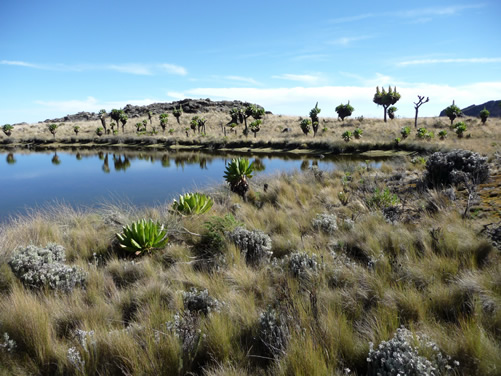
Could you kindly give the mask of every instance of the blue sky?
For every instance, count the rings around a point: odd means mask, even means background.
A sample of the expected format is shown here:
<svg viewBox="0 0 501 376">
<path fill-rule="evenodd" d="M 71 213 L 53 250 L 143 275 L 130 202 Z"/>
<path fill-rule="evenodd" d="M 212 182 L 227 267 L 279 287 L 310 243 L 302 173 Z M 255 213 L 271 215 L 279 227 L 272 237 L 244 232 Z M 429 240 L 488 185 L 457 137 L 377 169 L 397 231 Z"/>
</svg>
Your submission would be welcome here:
<svg viewBox="0 0 501 376">
<path fill-rule="evenodd" d="M 236 99 L 254 102 L 277 114 L 306 115 L 318 100 L 323 116 L 334 116 L 336 105 L 349 101 L 355 108 L 354 116 L 382 117 L 383 113 L 372 101 L 376 85 L 396 85 L 403 98 L 396 104 L 400 117 L 413 117 L 417 95 L 429 96 L 431 101 L 420 108 L 422 116 L 435 116 L 454 99 L 460 107 L 501 98 L 501 0 L 473 1 L 356 1 L 255 1 L 251 2 L 193 0 L 189 2 L 154 1 L 38 0 L 1 0 L 0 9 L 0 123 L 34 122 L 81 111 L 109 110 L 129 104 L 145 104 L 189 98 Z"/>
</svg>

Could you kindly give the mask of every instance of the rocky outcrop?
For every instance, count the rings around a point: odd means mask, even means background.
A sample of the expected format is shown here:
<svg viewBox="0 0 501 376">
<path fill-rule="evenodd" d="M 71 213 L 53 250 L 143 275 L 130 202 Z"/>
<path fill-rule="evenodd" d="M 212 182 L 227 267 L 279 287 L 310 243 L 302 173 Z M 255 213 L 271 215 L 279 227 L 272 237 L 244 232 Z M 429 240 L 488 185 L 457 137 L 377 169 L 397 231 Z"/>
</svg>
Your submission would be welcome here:
<svg viewBox="0 0 501 376">
<path fill-rule="evenodd" d="M 129 118 L 133 118 L 147 115 L 150 110 L 155 115 L 163 113 L 171 113 L 173 109 L 181 107 L 184 113 L 188 113 L 192 114 L 210 112 L 228 112 L 233 108 L 244 108 L 252 104 L 248 102 L 236 101 L 212 101 L 209 99 L 182 99 L 184 100 L 173 102 L 155 103 L 145 106 L 136 106 L 128 104 L 123 109 Z M 73 115 L 68 115 L 62 118 L 50 119 L 45 120 L 44 123 L 77 122 L 79 122 L 99 119 L 97 113 L 91 112 L 80 112 Z M 271 112 L 266 113 L 271 114 Z"/>
<path fill-rule="evenodd" d="M 478 117 L 480 112 L 485 107 L 490 113 L 490 117 L 501 117 L 501 100 L 493 100 L 487 102 L 480 105 L 472 105 L 461 110 L 463 115 L 467 116 Z M 440 117 L 446 116 L 445 109 L 440 112 Z"/>
</svg>

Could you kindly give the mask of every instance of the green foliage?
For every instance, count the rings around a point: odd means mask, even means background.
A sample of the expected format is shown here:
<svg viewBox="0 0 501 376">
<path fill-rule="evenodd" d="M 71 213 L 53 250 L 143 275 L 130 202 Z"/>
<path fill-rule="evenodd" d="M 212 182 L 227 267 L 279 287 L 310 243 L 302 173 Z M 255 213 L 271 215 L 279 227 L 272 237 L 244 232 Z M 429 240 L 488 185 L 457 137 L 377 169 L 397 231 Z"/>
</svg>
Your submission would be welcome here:
<svg viewBox="0 0 501 376">
<path fill-rule="evenodd" d="M 443 139 L 447 138 L 447 131 L 445 130 L 441 130 L 438 134 L 441 140 L 445 140 Z"/>
<path fill-rule="evenodd" d="M 123 110 L 116 109 L 112 109 L 111 114 L 110 112 L 110 117 L 117 123 L 115 124 L 119 124 L 120 118 L 124 112 L 123 111 Z"/>
<path fill-rule="evenodd" d="M 382 209 L 399 204 L 399 199 L 397 195 L 390 192 L 389 188 L 380 189 L 376 188 L 373 193 L 366 201 L 367 206 L 372 209 Z"/>
<path fill-rule="evenodd" d="M 395 115 L 395 113 L 398 109 L 396 108 L 398 107 L 392 106 L 387 109 L 387 113 L 390 119 L 394 119 Z"/>
<path fill-rule="evenodd" d="M 260 107 L 255 107 L 254 112 L 253 110 L 252 116 L 254 119 L 259 120 L 263 118 L 265 114 L 265 109 Z"/>
<path fill-rule="evenodd" d="M 95 132 L 97 134 L 95 135 L 102 136 L 104 131 L 102 127 L 98 127 Z"/>
<path fill-rule="evenodd" d="M 395 86 L 393 90 L 390 85 L 387 93 L 383 87 L 381 92 L 377 86 L 376 92 L 373 98 L 373 102 L 379 105 L 383 106 L 384 112 L 384 120 L 386 123 L 386 116 L 388 107 L 394 105 L 401 97 L 397 90 Z"/>
<path fill-rule="evenodd" d="M 4 133 L 8 136 L 10 136 L 13 129 L 13 126 L 9 124 L 4 124 L 6 125 L 3 125 L 2 129 Z"/>
<path fill-rule="evenodd" d="M 363 133 L 363 130 L 359 128 L 358 128 L 354 130 L 353 134 L 356 139 L 362 138 L 361 137 Z"/>
<path fill-rule="evenodd" d="M 204 194 L 196 193 L 188 193 L 179 196 L 179 201 L 174 200 L 172 207 L 173 210 L 180 214 L 187 215 L 199 214 L 203 214 L 210 210 L 214 202 L 212 198 Z"/>
<path fill-rule="evenodd" d="M 160 126 L 162 127 L 163 132 L 165 132 L 166 126 L 168 122 L 168 114 L 163 113 L 159 115 L 160 122 Z"/>
<path fill-rule="evenodd" d="M 459 138 L 462 138 L 464 133 L 467 129 L 467 127 L 465 123 L 463 122 L 458 122 L 455 126 L 455 131 L 456 133 Z"/>
<path fill-rule="evenodd" d="M 311 123 L 313 128 L 314 136 L 315 136 L 318 130 L 319 125 L 319 121 L 318 114 L 322 111 L 320 110 L 322 109 L 318 108 L 318 101 L 315 106 L 310 112 L 309 117 L 310 115 Z"/>
<path fill-rule="evenodd" d="M 195 129 L 196 130 L 198 125 L 198 121 L 199 117 L 198 116 L 194 116 L 194 118 L 193 116 L 190 122 L 190 126 L 191 128 L 195 133 Z"/>
<path fill-rule="evenodd" d="M 345 131 L 342 135 L 343 140 L 347 142 L 349 142 L 351 140 L 352 136 L 352 132 L 350 131 Z"/>
<path fill-rule="evenodd" d="M 174 107 L 174 110 L 172 112 L 173 116 L 177 118 L 176 119 L 179 125 L 180 123 L 180 118 L 183 112 L 182 108 L 180 105 L 179 109 L 175 109 Z"/>
<path fill-rule="evenodd" d="M 50 131 L 50 132 L 55 138 L 55 135 L 59 126 L 57 124 L 53 123 L 47 126 L 49 131 Z"/>
<path fill-rule="evenodd" d="M 480 111 L 479 115 L 483 124 L 488 120 L 486 119 L 490 116 L 490 112 L 484 107 L 484 109 Z"/>
<path fill-rule="evenodd" d="M 394 143 L 398 146 L 401 141 L 402 140 L 398 137 L 394 139 Z"/>
<path fill-rule="evenodd" d="M 171 127 L 168 132 L 169 132 L 170 135 L 173 135 L 174 131 L 173 127 L 172 129 Z"/>
<path fill-rule="evenodd" d="M 461 115 L 461 111 L 459 107 L 457 107 L 453 102 L 453 104 L 446 108 L 445 111 L 446 116 L 450 119 L 452 125 L 454 120 L 457 117 Z"/>
<path fill-rule="evenodd" d="M 252 173 L 254 169 L 253 163 L 250 163 L 248 159 L 244 158 L 238 158 L 236 159 L 232 159 L 230 163 L 227 164 L 225 172 L 223 177 L 230 186 L 231 191 L 238 194 L 244 198 L 249 188 L 248 179 L 252 178 Z"/>
<path fill-rule="evenodd" d="M 259 132 L 260 130 L 260 126 L 262 122 L 261 120 L 254 120 L 249 126 L 250 130 L 253 132 L 255 137 L 256 137 L 258 131 Z"/>
<path fill-rule="evenodd" d="M 122 128 L 124 128 L 128 120 L 128 116 L 123 112 L 122 112 L 119 117 L 119 120 L 122 124 Z M 118 122 L 117 123 L 118 125 Z"/>
<path fill-rule="evenodd" d="M 354 111 L 354 109 L 350 104 L 348 100 L 348 104 L 344 105 L 345 104 L 341 104 L 335 108 L 336 113 L 337 111 L 338 117 L 339 119 L 340 117 L 343 122 L 345 118 L 351 116 Z"/>
<path fill-rule="evenodd" d="M 301 119 L 300 125 L 301 129 L 306 136 L 311 130 L 311 120 L 309 119 L 303 119 L 302 121 Z"/>
<path fill-rule="evenodd" d="M 151 252 L 152 250 L 164 247 L 168 241 L 167 233 L 164 229 L 164 226 L 151 220 L 141 219 L 141 220 L 134 222 L 130 225 L 124 226 L 122 232 L 116 234 L 120 248 L 138 255 L 147 252 Z"/>
<path fill-rule="evenodd" d="M 427 129 L 425 128 L 419 128 L 417 131 L 417 132 L 416 136 L 420 139 L 426 138 L 426 137 L 428 133 Z"/>
<path fill-rule="evenodd" d="M 105 117 L 107 113 L 105 109 L 101 109 L 98 114 L 99 118 L 101 118 Z"/>
<path fill-rule="evenodd" d="M 137 131 L 138 132 L 142 131 L 143 123 L 141 122 L 139 122 L 135 124 Z"/>
<path fill-rule="evenodd" d="M 74 131 L 76 135 L 78 135 L 80 128 L 80 126 L 76 125 L 73 127 L 73 131 Z"/>
<path fill-rule="evenodd" d="M 402 127 L 400 132 L 402 136 L 403 139 L 404 137 L 404 139 L 408 137 L 410 133 L 410 127 L 406 126 L 404 127 Z"/>
</svg>

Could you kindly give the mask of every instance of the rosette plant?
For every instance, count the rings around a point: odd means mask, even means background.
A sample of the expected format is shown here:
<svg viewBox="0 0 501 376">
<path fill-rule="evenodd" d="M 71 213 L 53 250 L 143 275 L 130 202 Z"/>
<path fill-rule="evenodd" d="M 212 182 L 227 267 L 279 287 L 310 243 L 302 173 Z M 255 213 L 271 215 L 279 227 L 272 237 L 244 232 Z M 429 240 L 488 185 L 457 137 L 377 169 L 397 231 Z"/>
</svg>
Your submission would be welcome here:
<svg viewBox="0 0 501 376">
<path fill-rule="evenodd" d="M 53 136 L 55 140 L 55 135 L 59 126 L 56 124 L 54 123 L 47 125 L 48 129 Z"/>
<path fill-rule="evenodd" d="M 244 158 L 239 158 L 235 159 L 232 159 L 230 163 L 227 164 L 226 169 L 224 175 L 225 180 L 230 186 L 231 191 L 238 194 L 245 200 L 245 195 L 249 189 L 249 185 L 248 180 L 252 178 L 252 173 L 254 169 L 253 163 L 250 163 L 248 159 Z"/>
<path fill-rule="evenodd" d="M 446 116 L 450 119 L 451 123 L 451 127 L 453 124 L 453 122 L 456 118 L 457 117 L 461 115 L 461 111 L 459 107 L 456 106 L 454 100 L 452 104 L 452 105 L 446 108 L 445 111 Z"/>
<path fill-rule="evenodd" d="M 349 100 L 348 103 L 346 105 L 342 104 L 336 107 L 335 111 L 337 112 L 339 118 L 340 118 L 343 122 L 345 118 L 351 116 L 354 110 L 354 108 L 350 105 Z"/>
<path fill-rule="evenodd" d="M 117 125 L 119 124 L 120 118 L 123 112 L 123 110 L 113 109 L 112 110 L 110 114 L 110 117 L 114 120 Z"/>
<path fill-rule="evenodd" d="M 387 112 L 388 108 L 396 103 L 401 97 L 397 90 L 395 86 L 393 90 L 389 85 L 388 93 L 383 87 L 381 92 L 377 86 L 376 92 L 373 98 L 373 102 L 379 105 L 383 106 L 384 112 L 384 122 L 388 121 L 387 120 Z"/>
<path fill-rule="evenodd" d="M 163 133 L 165 133 L 166 128 L 168 121 L 168 114 L 163 113 L 159 115 L 160 123 L 160 125 L 162 129 Z"/>
<path fill-rule="evenodd" d="M 320 107 L 319 109 L 318 106 L 318 101 L 315 106 L 310 112 L 309 116 L 310 116 L 311 122 L 313 129 L 314 135 L 315 137 L 318 130 L 319 124 L 319 120 L 318 115 L 321 111 Z"/>
<path fill-rule="evenodd" d="M 300 123 L 301 130 L 302 130 L 305 135 L 308 135 L 311 129 L 311 120 L 309 119 L 302 119 Z"/>
<path fill-rule="evenodd" d="M 119 117 L 119 121 L 121 122 L 122 126 L 122 132 L 124 132 L 124 129 L 126 124 L 128 120 L 128 116 L 123 112 L 122 112 Z M 118 132 L 118 127 L 117 130 Z"/>
<path fill-rule="evenodd" d="M 175 109 L 174 107 L 174 110 L 172 111 L 174 118 L 175 116 L 178 123 L 179 125 L 180 123 L 180 118 L 183 112 L 182 108 L 180 105 L 179 109 Z"/>
<path fill-rule="evenodd" d="M 484 109 L 480 111 L 479 115 L 481 119 L 483 125 L 484 124 L 485 124 L 487 120 L 487 119 L 490 115 L 490 113 L 484 106 Z"/>
<path fill-rule="evenodd" d="M 254 138 L 256 138 L 257 134 L 260 130 L 260 126 L 262 122 L 261 120 L 254 120 L 249 126 L 250 130 L 254 133 Z"/>
<path fill-rule="evenodd" d="M 212 198 L 204 194 L 196 193 L 187 193 L 179 196 L 179 201 L 174 200 L 172 205 L 172 209 L 176 212 L 183 215 L 189 215 L 204 214 L 212 208 L 214 202 Z"/>
<path fill-rule="evenodd" d="M 73 127 L 73 131 L 74 131 L 77 136 L 80 130 L 80 126 L 76 125 Z"/>
<path fill-rule="evenodd" d="M 123 227 L 122 233 L 117 233 L 116 235 L 120 248 L 128 252 L 134 253 L 136 256 L 146 253 L 150 253 L 156 249 L 162 248 L 167 244 L 168 240 L 167 232 L 162 224 L 150 220 L 142 219 Z"/>
<path fill-rule="evenodd" d="M 107 130 L 106 125 L 106 114 L 107 114 L 105 109 L 101 109 L 98 114 L 98 116 L 101 122 L 102 126 L 105 131 Z"/>
<path fill-rule="evenodd" d="M 395 113 L 398 109 L 396 108 L 398 107 L 393 106 L 389 107 L 387 111 L 388 116 L 392 121 L 395 117 Z"/>
<path fill-rule="evenodd" d="M 4 135 L 10 136 L 13 129 L 13 126 L 9 124 L 5 124 L 2 128 L 2 131 L 6 134 Z"/>
</svg>

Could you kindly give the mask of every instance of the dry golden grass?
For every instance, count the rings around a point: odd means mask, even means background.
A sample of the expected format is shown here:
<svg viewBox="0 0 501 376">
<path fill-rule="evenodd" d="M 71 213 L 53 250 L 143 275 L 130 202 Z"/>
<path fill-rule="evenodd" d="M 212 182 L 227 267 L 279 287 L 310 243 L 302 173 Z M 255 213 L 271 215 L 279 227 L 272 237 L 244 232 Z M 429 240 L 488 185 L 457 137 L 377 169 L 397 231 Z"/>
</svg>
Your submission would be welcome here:
<svg viewBox="0 0 501 376">
<path fill-rule="evenodd" d="M 410 137 L 401 140 L 401 147 L 413 150 L 412 145 L 418 145 L 423 149 L 457 148 L 473 150 L 490 156 L 501 149 L 501 118 L 490 118 L 483 126 L 479 118 L 467 117 L 460 120 L 465 122 L 468 128 L 463 138 L 458 138 L 453 130 L 449 129 L 450 121 L 446 118 L 419 118 L 418 126 L 434 132 L 435 136 L 431 141 L 417 139 L 413 119 L 393 119 L 385 123 L 380 119 L 365 119 L 361 122 L 356 119 L 347 119 L 343 122 L 333 118 L 322 118 L 317 135 L 314 139 L 311 132 L 307 137 L 302 133 L 299 124 L 301 118 L 296 116 L 266 115 L 261 130 L 255 139 L 252 133 L 246 138 L 242 133 L 243 125 L 239 125 L 235 132 L 231 132 L 229 127 L 226 127 L 226 141 L 247 140 L 283 143 L 287 142 L 304 143 L 331 144 L 346 145 L 341 136 L 347 130 L 354 131 L 357 127 L 364 132 L 360 140 L 352 139 L 348 144 L 352 145 L 363 144 L 391 144 L 397 136 L 401 138 L 400 131 L 403 126 L 411 127 Z M 162 133 L 158 116 L 154 116 L 152 126 L 148 120 L 147 130 L 149 134 L 154 126 L 157 133 L 154 137 L 159 140 L 197 140 L 201 143 L 208 143 L 222 140 L 225 134 L 223 129 L 230 119 L 227 113 L 211 112 L 197 115 L 207 118 L 206 136 L 201 136 L 189 129 L 186 136 L 186 128 L 190 127 L 191 114 L 182 114 L 179 125 L 171 114 L 166 132 Z M 81 140 L 91 141 L 98 137 L 95 132 L 101 125 L 99 120 L 74 123 L 65 123 L 58 128 L 55 139 L 50 133 L 46 123 L 24 124 L 16 125 L 10 138 L 11 142 L 40 140 L 51 141 L 49 140 L 77 143 Z M 145 138 L 136 134 L 135 123 L 147 120 L 147 116 L 130 119 L 125 127 L 125 133 L 120 129 L 116 136 L 109 136 L 130 142 L 131 138 Z M 440 140 L 438 134 L 440 130 L 447 130 L 449 136 L 444 140 Z M 75 124 L 81 128 L 77 137 L 73 130 Z M 5 141 L 8 137 L 1 133 L 0 142 Z M 290 128 L 291 132 L 283 133 L 284 128 Z M 108 125 L 112 119 L 107 118 Z M 173 130 L 172 134 L 169 133 L 169 128 Z"/>
</svg>

